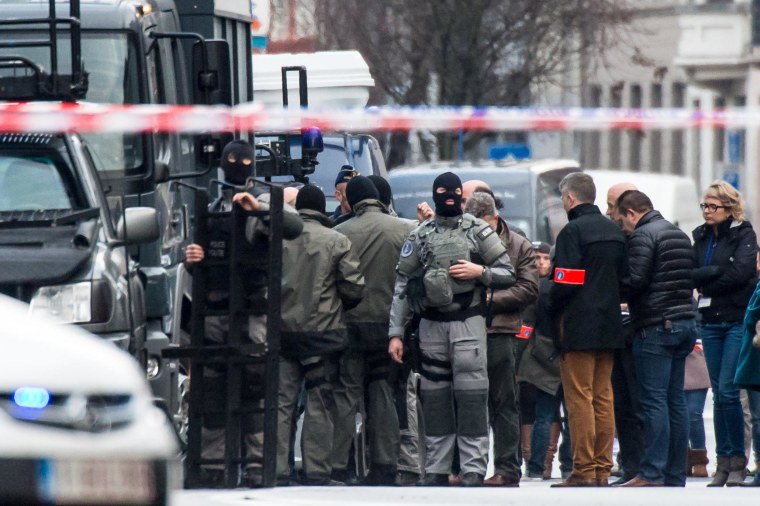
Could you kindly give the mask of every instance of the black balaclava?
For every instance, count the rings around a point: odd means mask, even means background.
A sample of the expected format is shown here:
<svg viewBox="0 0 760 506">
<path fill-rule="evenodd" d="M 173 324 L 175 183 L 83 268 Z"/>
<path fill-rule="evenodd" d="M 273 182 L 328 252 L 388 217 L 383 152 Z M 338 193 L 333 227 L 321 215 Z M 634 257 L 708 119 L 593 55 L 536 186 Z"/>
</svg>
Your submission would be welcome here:
<svg viewBox="0 0 760 506">
<path fill-rule="evenodd" d="M 375 175 L 366 176 L 375 186 L 378 192 L 380 202 L 388 206 L 391 204 L 392 198 L 392 191 L 390 186 L 387 180 L 381 176 Z"/>
<path fill-rule="evenodd" d="M 297 210 L 308 209 L 325 214 L 326 200 L 322 191 L 316 185 L 308 184 L 302 187 L 298 192 L 295 203 L 295 207 Z"/>
<path fill-rule="evenodd" d="M 225 175 L 225 181 L 231 184 L 240 186 L 245 184 L 246 179 L 252 175 L 252 165 L 254 156 L 253 149 L 249 143 L 243 140 L 234 140 L 227 144 L 223 149 L 221 161 L 221 167 Z"/>
<path fill-rule="evenodd" d="M 361 176 L 355 176 L 349 180 L 346 189 L 346 197 L 350 206 L 353 208 L 361 201 L 367 199 L 379 199 L 379 195 L 376 187 L 367 177 Z"/>
<path fill-rule="evenodd" d="M 433 198 L 435 205 L 436 214 L 443 217 L 454 217 L 462 214 L 461 205 L 462 197 L 461 193 L 462 185 L 460 178 L 455 174 L 451 172 L 447 172 L 440 175 L 434 180 L 433 187 Z M 435 189 L 443 187 L 446 191 L 440 194 Z M 451 199 L 454 201 L 454 205 L 447 205 L 445 201 Z M 455 192 L 456 188 L 460 190 L 459 196 Z"/>
</svg>

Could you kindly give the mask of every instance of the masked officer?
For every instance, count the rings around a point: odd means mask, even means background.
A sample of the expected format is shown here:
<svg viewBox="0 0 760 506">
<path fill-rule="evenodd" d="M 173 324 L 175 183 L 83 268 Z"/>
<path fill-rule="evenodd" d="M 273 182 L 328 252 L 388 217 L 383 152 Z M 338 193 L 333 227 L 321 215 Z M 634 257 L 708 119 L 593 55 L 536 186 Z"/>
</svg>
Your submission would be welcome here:
<svg viewBox="0 0 760 506">
<path fill-rule="evenodd" d="M 246 242 L 243 247 L 245 256 L 261 261 L 245 267 L 244 281 L 247 305 L 251 311 L 247 328 L 247 338 L 259 344 L 266 340 L 267 283 L 268 221 L 257 217 L 250 217 L 246 225 Z M 268 205 L 241 189 L 252 172 L 253 149 L 246 141 L 236 140 L 227 144 L 222 153 L 221 165 L 227 185 L 222 188 L 220 197 L 209 206 L 209 211 L 214 213 L 230 211 L 235 203 L 247 211 L 266 210 Z M 208 225 L 208 252 L 197 244 L 190 244 L 186 249 L 185 265 L 190 269 L 207 256 L 217 259 L 230 259 L 231 217 L 210 219 Z M 226 384 L 226 368 L 220 364 L 210 364 L 204 368 L 204 393 L 205 409 L 222 412 L 225 406 Z M 202 431 L 202 459 L 220 459 L 224 457 L 225 436 L 223 415 L 204 416 Z M 209 268 L 207 283 L 208 291 L 207 304 L 210 309 L 226 309 L 229 305 L 229 269 L 226 265 Z M 245 456 L 261 458 L 263 439 L 263 414 L 248 414 L 242 420 Z M 247 366 L 244 373 L 243 402 L 248 404 L 262 400 L 263 367 L 259 365 Z M 224 344 L 229 328 L 229 318 L 225 316 L 208 316 L 205 320 L 205 342 L 210 345 Z M 284 212 L 283 217 L 283 237 L 290 240 L 301 233 L 303 222 L 295 212 Z M 221 486 L 223 482 L 223 464 L 203 465 L 201 478 L 206 486 Z M 261 462 L 247 464 L 243 485 L 256 486 L 261 480 Z"/>
<path fill-rule="evenodd" d="M 458 175 L 448 172 L 438 176 L 432 185 L 436 217 L 423 223 L 411 233 L 401 250 L 390 318 L 389 337 L 389 353 L 394 360 L 401 363 L 403 354 L 402 332 L 412 312 L 420 314 L 419 337 L 421 369 L 421 395 L 426 432 L 426 476 L 419 484 L 425 486 L 447 486 L 456 441 L 459 449 L 463 486 L 481 486 L 485 475 L 488 446 L 488 381 L 486 365 L 486 336 L 483 287 L 507 288 L 515 282 L 515 272 L 503 243 L 493 229 L 481 220 L 461 211 L 462 185 Z"/>
</svg>

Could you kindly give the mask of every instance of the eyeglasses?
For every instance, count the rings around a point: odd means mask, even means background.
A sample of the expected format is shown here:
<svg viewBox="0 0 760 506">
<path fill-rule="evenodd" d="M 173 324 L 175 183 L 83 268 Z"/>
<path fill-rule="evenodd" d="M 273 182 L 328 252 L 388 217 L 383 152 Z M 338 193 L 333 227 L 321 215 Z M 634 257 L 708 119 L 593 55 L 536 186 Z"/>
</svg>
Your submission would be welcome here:
<svg viewBox="0 0 760 506">
<path fill-rule="evenodd" d="M 708 210 L 711 212 L 715 212 L 719 209 L 726 209 L 730 207 L 731 206 L 724 206 L 712 204 L 702 203 L 700 203 L 699 206 L 704 212 L 704 210 Z"/>
</svg>

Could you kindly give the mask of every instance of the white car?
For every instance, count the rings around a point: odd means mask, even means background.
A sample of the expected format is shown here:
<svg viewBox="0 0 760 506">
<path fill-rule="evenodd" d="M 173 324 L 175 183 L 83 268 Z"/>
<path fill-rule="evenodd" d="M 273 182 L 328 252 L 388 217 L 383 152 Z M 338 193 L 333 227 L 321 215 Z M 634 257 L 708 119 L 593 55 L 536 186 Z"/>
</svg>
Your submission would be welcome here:
<svg viewBox="0 0 760 506">
<path fill-rule="evenodd" d="M 176 438 L 164 413 L 154 406 L 145 376 L 134 359 L 125 352 L 76 327 L 53 323 L 38 316 L 32 318 L 26 305 L 0 294 L 0 436 L 0 503 L 110 504 L 166 504 L 178 450 Z"/>
</svg>

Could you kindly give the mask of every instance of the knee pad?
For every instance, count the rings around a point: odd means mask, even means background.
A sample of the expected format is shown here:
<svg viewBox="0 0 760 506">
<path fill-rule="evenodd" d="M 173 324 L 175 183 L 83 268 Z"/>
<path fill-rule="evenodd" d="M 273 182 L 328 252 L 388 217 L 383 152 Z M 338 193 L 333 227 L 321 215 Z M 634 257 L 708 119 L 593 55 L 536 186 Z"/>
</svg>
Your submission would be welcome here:
<svg viewBox="0 0 760 506">
<path fill-rule="evenodd" d="M 488 437 L 487 405 L 488 401 L 488 394 L 487 390 L 455 390 L 454 395 L 456 400 L 457 410 L 457 434 L 462 436 L 477 437 Z"/>
<path fill-rule="evenodd" d="M 425 423 L 426 434 L 430 436 L 444 436 L 456 433 L 454 408 L 451 388 L 442 388 L 444 389 L 426 390 L 420 390 L 423 415 Z"/>
</svg>

